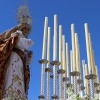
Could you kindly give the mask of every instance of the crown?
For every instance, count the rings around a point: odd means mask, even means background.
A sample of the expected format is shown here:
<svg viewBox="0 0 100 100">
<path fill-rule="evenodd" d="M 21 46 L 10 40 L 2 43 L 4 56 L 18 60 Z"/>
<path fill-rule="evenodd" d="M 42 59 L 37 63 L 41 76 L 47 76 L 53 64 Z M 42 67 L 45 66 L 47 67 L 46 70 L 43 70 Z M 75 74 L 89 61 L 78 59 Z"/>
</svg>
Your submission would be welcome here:
<svg viewBox="0 0 100 100">
<path fill-rule="evenodd" d="M 25 3 L 24 5 L 20 5 L 20 7 L 18 9 L 17 15 L 18 23 L 25 23 L 30 25 L 31 27 L 32 25 L 32 17 L 31 17 L 29 9 L 27 5 Z"/>
</svg>

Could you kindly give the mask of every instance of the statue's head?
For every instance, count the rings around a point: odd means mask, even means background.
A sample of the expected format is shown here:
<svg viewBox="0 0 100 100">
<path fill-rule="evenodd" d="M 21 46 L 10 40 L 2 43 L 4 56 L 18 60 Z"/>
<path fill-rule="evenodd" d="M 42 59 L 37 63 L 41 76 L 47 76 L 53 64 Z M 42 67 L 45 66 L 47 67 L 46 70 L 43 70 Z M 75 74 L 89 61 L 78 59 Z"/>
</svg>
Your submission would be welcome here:
<svg viewBox="0 0 100 100">
<path fill-rule="evenodd" d="M 31 30 L 31 26 L 29 24 L 21 23 L 23 24 L 19 24 L 17 27 L 19 28 L 16 29 L 22 31 L 23 34 L 26 38 L 28 36 Z"/>
</svg>

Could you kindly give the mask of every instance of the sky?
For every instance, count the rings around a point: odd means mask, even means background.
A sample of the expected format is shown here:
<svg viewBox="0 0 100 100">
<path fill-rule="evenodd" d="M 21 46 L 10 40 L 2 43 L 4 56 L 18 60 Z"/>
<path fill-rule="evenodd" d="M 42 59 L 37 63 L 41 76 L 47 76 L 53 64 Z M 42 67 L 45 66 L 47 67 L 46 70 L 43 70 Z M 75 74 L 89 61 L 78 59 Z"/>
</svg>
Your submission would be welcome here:
<svg viewBox="0 0 100 100">
<path fill-rule="evenodd" d="M 84 23 L 88 23 L 89 31 L 91 35 L 91 38 L 94 52 L 95 58 L 95 62 L 98 67 L 99 74 L 100 76 L 100 44 L 99 46 L 100 42 L 100 0 L 28 0 L 29 5 L 31 12 L 32 17 L 33 19 L 32 30 L 29 36 L 34 42 L 34 44 L 32 48 L 31 49 L 33 52 L 33 58 L 32 62 L 30 66 L 31 70 L 31 78 L 29 88 L 28 98 L 29 98 L 32 100 L 38 100 L 38 95 L 40 95 L 40 82 L 41 70 L 41 66 L 38 62 L 38 60 L 42 58 L 42 51 L 43 39 L 44 25 L 44 21 L 45 17 L 48 17 L 49 25 L 47 25 L 51 27 L 51 51 L 50 59 L 52 62 L 53 58 L 52 56 L 53 54 L 53 33 L 53 19 L 55 14 L 57 14 L 58 18 L 58 25 L 62 25 L 63 29 L 63 34 L 65 35 L 66 41 L 69 45 L 69 52 L 71 49 L 71 24 L 74 23 L 75 25 L 75 32 L 78 33 L 78 37 L 79 41 L 80 49 L 81 60 L 85 60 L 87 64 L 86 46 L 85 37 L 84 27 Z M 18 4 L 18 0 L 0 0 L 0 33 L 4 32 L 4 31 L 9 29 L 17 25 L 16 12 Z M 52 84 L 51 85 L 51 90 L 52 88 Z M 51 94 L 52 96 L 52 91 Z M 51 82 L 52 83 L 52 79 Z"/>
</svg>

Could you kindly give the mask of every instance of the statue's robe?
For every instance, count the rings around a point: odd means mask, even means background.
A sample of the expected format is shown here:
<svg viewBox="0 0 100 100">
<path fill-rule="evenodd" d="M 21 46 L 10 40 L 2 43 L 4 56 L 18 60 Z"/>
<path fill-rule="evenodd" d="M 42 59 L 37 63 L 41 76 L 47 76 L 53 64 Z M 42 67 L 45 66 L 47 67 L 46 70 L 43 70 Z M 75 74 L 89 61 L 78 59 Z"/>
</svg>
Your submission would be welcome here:
<svg viewBox="0 0 100 100">
<path fill-rule="evenodd" d="M 15 35 L 15 36 L 9 38 L 4 41 L 2 40 L 0 40 L 0 100 L 2 100 L 4 93 L 5 83 L 6 71 L 7 73 L 9 59 L 11 55 L 12 51 L 17 53 L 19 51 L 15 50 L 14 49 L 15 45 L 17 44 L 19 40 L 19 36 Z M 24 70 L 23 74 L 24 78 L 24 82 L 23 80 L 25 87 L 25 93 L 27 93 L 28 89 L 29 82 L 30 76 L 29 66 L 27 66 L 25 62 L 26 62 L 24 58 L 24 56 L 19 53 L 20 54 L 18 54 L 22 61 L 23 65 L 22 68 L 23 66 L 23 72 Z"/>
</svg>

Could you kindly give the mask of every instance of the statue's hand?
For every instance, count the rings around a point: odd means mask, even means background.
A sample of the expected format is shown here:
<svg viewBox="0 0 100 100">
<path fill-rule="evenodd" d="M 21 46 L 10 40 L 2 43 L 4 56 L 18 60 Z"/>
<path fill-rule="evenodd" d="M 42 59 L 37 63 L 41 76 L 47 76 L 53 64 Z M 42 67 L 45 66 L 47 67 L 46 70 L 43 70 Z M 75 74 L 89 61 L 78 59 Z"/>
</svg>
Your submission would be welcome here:
<svg viewBox="0 0 100 100">
<path fill-rule="evenodd" d="M 18 36 L 17 32 L 13 33 L 12 32 L 11 37 Z"/>
</svg>

